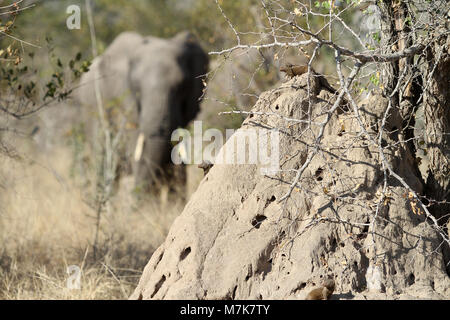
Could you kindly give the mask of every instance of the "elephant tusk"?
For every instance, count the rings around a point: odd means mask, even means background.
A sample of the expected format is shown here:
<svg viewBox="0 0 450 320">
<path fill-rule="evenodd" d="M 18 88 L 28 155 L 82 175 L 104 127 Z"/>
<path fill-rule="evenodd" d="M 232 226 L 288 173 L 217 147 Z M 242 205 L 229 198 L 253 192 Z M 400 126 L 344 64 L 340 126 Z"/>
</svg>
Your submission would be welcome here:
<svg viewBox="0 0 450 320">
<path fill-rule="evenodd" d="M 183 142 L 180 144 L 178 149 L 179 155 L 183 163 L 187 163 L 188 160 L 188 156 L 186 143 L 183 139 Z"/>
<path fill-rule="evenodd" d="M 134 157 L 135 162 L 137 162 L 141 160 L 143 150 L 145 137 L 143 133 L 140 133 L 138 137 L 135 150 Z"/>
</svg>

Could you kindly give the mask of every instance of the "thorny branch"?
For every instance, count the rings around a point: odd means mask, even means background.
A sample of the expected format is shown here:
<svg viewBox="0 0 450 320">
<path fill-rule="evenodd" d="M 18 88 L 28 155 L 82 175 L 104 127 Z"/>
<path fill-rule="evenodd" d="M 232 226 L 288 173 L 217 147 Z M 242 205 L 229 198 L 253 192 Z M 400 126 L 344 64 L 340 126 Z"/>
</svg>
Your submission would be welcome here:
<svg viewBox="0 0 450 320">
<path fill-rule="evenodd" d="M 302 176 L 315 157 L 324 150 L 322 140 L 326 128 L 344 98 L 347 102 L 360 128 L 359 139 L 367 139 L 367 144 L 378 149 L 383 177 L 380 195 L 370 222 L 367 224 L 373 241 L 376 234 L 376 220 L 386 220 L 379 214 L 386 200 L 390 183 L 388 178 L 393 177 L 409 192 L 411 201 L 418 204 L 432 227 L 440 236 L 442 241 L 439 247 L 443 244 L 450 246 L 449 236 L 439 220 L 429 210 L 430 205 L 438 203 L 447 203 L 445 199 L 431 199 L 419 194 L 394 170 L 385 153 L 387 149 L 400 144 L 405 144 L 423 139 L 421 136 L 400 140 L 390 145 L 383 145 L 383 136 L 389 133 L 386 128 L 387 121 L 395 108 L 399 108 L 396 97 L 403 98 L 412 81 L 419 76 L 419 69 L 424 62 L 424 52 L 442 39 L 450 35 L 448 27 L 448 12 L 439 11 L 439 2 L 407 1 L 407 5 L 411 13 L 406 22 L 410 31 L 406 36 L 414 40 L 407 48 L 400 45 L 407 42 L 401 39 L 388 43 L 377 41 L 370 43 L 363 39 L 364 32 L 353 29 L 342 15 L 358 6 L 359 1 L 350 1 L 349 5 L 338 8 L 335 1 L 321 1 L 329 4 L 328 12 L 314 8 L 311 1 L 293 1 L 294 5 L 274 0 L 261 0 L 261 14 L 268 22 L 257 32 L 240 32 L 228 17 L 217 0 L 217 6 L 236 37 L 236 45 L 217 51 L 213 51 L 209 54 L 229 57 L 235 51 L 275 49 L 284 54 L 290 49 L 314 48 L 311 56 L 305 55 L 308 59 L 308 73 L 310 73 L 312 65 L 322 48 L 332 49 L 335 53 L 336 73 L 339 80 L 338 94 L 332 107 L 327 111 L 325 120 L 320 123 L 311 120 L 311 99 L 309 99 L 308 120 L 285 117 L 275 113 L 239 111 L 223 112 L 219 114 L 259 114 L 279 117 L 288 122 L 304 123 L 316 126 L 319 131 L 303 165 L 298 169 L 286 170 L 297 172 L 287 192 L 278 202 L 284 202 L 283 211 L 294 190 L 301 187 Z M 396 84 L 390 93 L 382 84 L 376 83 L 367 85 L 365 89 L 371 87 L 370 91 L 385 91 L 384 96 L 388 98 L 388 105 L 382 116 L 376 134 L 370 133 L 362 118 L 355 88 L 361 85 L 365 78 L 359 74 L 363 68 L 368 68 L 371 82 L 375 73 L 383 65 L 399 63 L 404 66 L 405 57 L 414 64 L 400 69 L 399 75 L 383 74 L 395 78 Z M 441 58 L 442 49 L 435 64 L 423 85 L 423 89 L 416 102 L 415 113 L 423 98 L 424 94 L 430 85 L 430 80 Z M 354 42 L 343 41 L 333 30 L 350 35 Z M 323 19 L 323 24 L 316 30 L 311 26 L 312 19 Z M 380 36 L 379 30 L 369 31 L 365 34 Z M 307 226 L 315 225 L 324 217 L 319 217 Z M 347 77 L 343 68 L 352 70 Z M 345 223 L 360 225 L 360 223 L 347 221 Z M 259 37 L 248 37 L 257 33 Z M 409 126 L 402 130 L 411 130 Z M 308 92 L 310 91 L 308 79 Z M 407 32 L 403 31 L 402 36 Z"/>
</svg>

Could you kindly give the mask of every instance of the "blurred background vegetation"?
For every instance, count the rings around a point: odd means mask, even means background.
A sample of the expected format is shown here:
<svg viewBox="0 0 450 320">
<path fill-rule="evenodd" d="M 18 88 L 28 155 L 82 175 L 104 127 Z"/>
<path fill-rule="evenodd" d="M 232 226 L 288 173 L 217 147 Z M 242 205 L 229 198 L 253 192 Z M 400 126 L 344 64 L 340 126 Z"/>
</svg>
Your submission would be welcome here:
<svg viewBox="0 0 450 320">
<path fill-rule="evenodd" d="M 136 31 L 144 35 L 151 35 L 165 38 L 170 37 L 183 30 L 190 30 L 201 40 L 205 50 L 210 50 L 230 46 L 234 40 L 227 24 L 217 7 L 215 1 L 206 0 L 97 0 L 93 1 L 95 16 L 95 22 L 100 54 L 111 43 L 118 34 L 124 31 Z M 85 17 L 85 0 L 44 0 L 34 2 L 38 5 L 31 10 L 26 10 L 20 16 L 16 24 L 16 34 L 22 38 L 37 44 L 45 44 L 45 38 L 53 38 L 55 46 L 61 55 L 66 56 L 72 55 L 77 52 L 88 52 L 90 45 L 89 29 Z M 255 22 L 251 14 L 243 14 L 244 10 L 257 3 L 257 0 L 228 1 L 220 1 L 224 9 L 237 25 L 251 27 Z M 66 19 L 68 15 L 65 10 L 69 5 L 79 5 L 82 9 L 82 25 L 80 30 L 68 30 L 66 26 Z"/>
<path fill-rule="evenodd" d="M 217 2 L 238 31 L 243 43 L 256 43 L 261 40 L 261 33 L 267 33 L 269 26 L 264 9 L 259 0 L 242 0 L 238 1 L 218 0 L 94 0 L 93 6 L 99 55 L 103 52 L 119 33 L 126 31 L 136 31 L 144 35 L 151 35 L 165 38 L 170 37 L 183 30 L 189 30 L 195 34 L 206 51 L 219 51 L 237 44 L 236 36 L 219 9 Z M 241 115 L 227 115 L 219 120 L 215 117 L 219 111 L 226 111 L 251 108 L 260 93 L 272 87 L 283 78 L 278 69 L 280 65 L 287 61 L 294 63 L 305 63 L 314 50 L 311 46 L 297 50 L 280 47 L 242 54 L 237 54 L 250 56 L 250 60 L 240 57 L 231 57 L 235 60 L 227 65 L 223 62 L 224 57 L 211 56 L 211 69 L 220 71 L 210 75 L 211 80 L 216 74 L 226 71 L 228 79 L 222 79 L 213 84 L 211 90 L 214 97 L 208 96 L 204 104 L 208 112 L 200 117 L 209 126 L 221 129 L 227 127 L 238 128 L 243 119 Z M 66 65 L 77 54 L 82 53 L 83 60 L 92 60 L 91 44 L 84 0 L 31 0 L 24 3 L 35 3 L 36 7 L 22 12 L 18 18 L 13 31 L 19 38 L 43 47 L 36 55 L 35 60 L 41 67 L 39 71 L 42 78 L 54 72 L 48 68 L 57 64 L 56 57 L 60 57 Z M 328 1 L 302 1 L 308 6 L 313 6 L 315 11 L 323 10 L 324 16 L 312 16 L 307 19 L 300 15 L 295 18 L 304 28 L 308 28 L 315 32 L 321 29 L 327 21 L 326 13 Z M 330 75 L 335 74 L 332 50 L 321 47 L 320 58 L 315 60 L 313 66 L 319 72 Z M 67 30 L 66 20 L 69 15 L 65 10 L 71 5 L 78 5 L 81 9 L 81 30 Z M 358 30 L 360 11 L 353 9 L 342 12 L 341 17 L 350 26 Z M 298 1 L 283 1 L 284 8 L 278 13 L 285 18 L 296 8 L 301 8 Z M 340 39 L 341 43 L 351 48 L 356 46 L 356 40 L 351 37 L 342 37 L 344 30 L 334 30 L 333 36 Z M 218 82 L 223 84 L 237 81 L 239 85 L 225 85 L 221 88 L 214 88 Z M 345 6 L 349 1 L 335 1 L 340 7 Z M 324 27 L 321 33 L 324 38 L 328 36 L 328 29 Z M 35 52 L 34 48 L 25 46 L 25 50 Z M 304 40 L 303 35 L 297 40 Z M 337 82 L 337 77 L 331 80 Z M 360 28 L 360 32 L 366 32 Z"/>
</svg>

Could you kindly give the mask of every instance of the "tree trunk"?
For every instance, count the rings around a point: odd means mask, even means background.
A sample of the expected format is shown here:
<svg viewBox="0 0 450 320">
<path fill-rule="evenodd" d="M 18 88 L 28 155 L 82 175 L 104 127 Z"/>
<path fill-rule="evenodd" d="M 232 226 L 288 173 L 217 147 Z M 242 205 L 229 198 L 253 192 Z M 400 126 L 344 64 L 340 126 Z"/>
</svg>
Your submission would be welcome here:
<svg viewBox="0 0 450 320">
<path fill-rule="evenodd" d="M 450 38 L 447 36 L 441 38 L 439 42 L 434 43 L 426 52 L 427 59 L 424 72 L 424 98 L 423 103 L 426 126 L 426 144 L 429 163 L 428 167 L 429 169 L 427 182 L 426 186 L 427 196 L 439 203 L 434 203 L 431 207 L 432 212 L 438 217 L 443 217 L 450 213 L 450 192 L 449 187 L 450 165 L 450 66 L 450 55 L 449 48 Z M 448 220 L 448 216 L 444 220 Z"/>
<path fill-rule="evenodd" d="M 414 130 L 416 123 L 416 115 L 419 108 L 422 94 L 422 79 L 417 67 L 418 62 L 414 60 L 414 57 L 408 57 L 382 65 L 383 70 L 381 82 L 384 87 L 384 93 L 385 97 L 389 98 L 392 104 L 392 109 L 391 116 L 396 118 L 401 117 L 401 128 L 397 128 L 389 135 L 401 145 L 401 159 L 413 168 L 413 172 L 424 186 L 425 183 L 419 169 L 419 163 L 415 158 L 416 152 Z M 381 28 L 381 40 L 380 47 L 383 54 L 390 54 L 397 51 L 401 51 L 414 44 L 415 38 L 411 32 L 408 21 L 411 19 L 411 15 L 405 2 L 397 0 L 388 0 L 380 3 L 379 6 L 382 13 Z"/>
<path fill-rule="evenodd" d="M 449 179 L 450 173 L 450 94 L 449 90 L 450 78 L 450 68 L 449 39 L 448 35 L 444 35 L 427 47 L 424 53 L 418 59 L 406 58 L 385 65 L 382 82 L 385 87 L 385 97 L 391 97 L 394 113 L 401 117 L 403 125 L 399 137 L 400 144 L 405 148 L 403 156 L 412 155 L 417 159 L 405 159 L 411 165 L 416 176 L 421 180 L 424 187 L 422 195 L 424 203 L 428 204 L 430 213 L 438 219 L 441 226 L 445 226 L 449 223 L 450 205 Z M 418 35 L 411 32 L 408 21 L 415 22 L 414 12 L 410 12 L 406 2 L 396 0 L 384 1 L 379 4 L 382 12 L 381 34 L 382 40 L 381 47 L 388 53 L 402 50 L 418 41 Z M 423 182 L 418 166 L 417 153 L 414 141 L 418 142 L 424 141 L 427 176 Z M 425 137 L 417 136 L 414 131 L 418 108 L 424 110 Z M 429 23 L 434 24 L 433 31 L 435 37 L 449 29 L 446 22 L 437 27 L 432 12 Z M 448 274 L 450 271 L 450 249 L 445 243 L 442 247 Z"/>
<path fill-rule="evenodd" d="M 450 193 L 448 189 L 450 168 L 449 153 L 450 133 L 450 94 L 449 90 L 450 78 L 450 56 L 448 48 L 450 40 L 448 36 L 442 36 L 439 40 L 431 44 L 419 59 L 405 58 L 385 65 L 382 82 L 385 87 L 385 95 L 391 99 L 395 111 L 403 120 L 403 126 L 399 135 L 400 141 L 413 155 L 417 154 L 414 141 L 422 140 L 414 134 L 417 111 L 420 106 L 424 111 L 426 134 L 426 152 L 429 160 L 427 181 L 423 182 L 425 187 L 423 195 L 430 204 L 430 210 L 438 219 L 449 213 Z M 381 46 L 387 54 L 402 50 L 418 41 L 418 36 L 411 31 L 408 21 L 414 21 L 414 13 L 410 12 L 406 2 L 395 0 L 390 0 L 379 3 L 382 12 L 381 33 L 382 41 Z M 433 31 L 436 35 L 444 33 L 446 26 L 440 26 Z M 416 173 L 420 179 L 418 161 L 413 160 Z M 445 224 L 449 217 L 440 222 Z"/>
</svg>

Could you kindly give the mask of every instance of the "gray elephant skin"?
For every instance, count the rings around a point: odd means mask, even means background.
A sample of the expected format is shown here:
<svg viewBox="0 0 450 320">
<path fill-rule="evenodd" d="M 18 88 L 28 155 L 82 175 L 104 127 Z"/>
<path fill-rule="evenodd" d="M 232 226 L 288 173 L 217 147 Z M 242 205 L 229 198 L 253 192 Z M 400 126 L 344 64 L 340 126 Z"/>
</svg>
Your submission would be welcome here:
<svg viewBox="0 0 450 320">
<path fill-rule="evenodd" d="M 171 161 L 170 156 L 172 146 L 170 140 L 172 132 L 177 128 L 186 127 L 189 122 L 195 118 L 200 109 L 200 102 L 204 87 L 203 75 L 207 73 L 209 60 L 207 55 L 190 32 L 182 32 L 169 39 L 162 39 L 149 36 L 145 37 L 133 32 L 126 32 L 119 35 L 101 56 L 94 59 L 90 71 L 83 76 L 76 100 L 89 107 L 90 112 L 89 119 L 95 111 L 96 100 L 93 81 L 98 81 L 103 101 L 116 101 L 120 106 L 119 110 L 126 114 L 132 125 L 127 127 L 125 134 L 126 145 L 123 152 L 127 161 L 131 163 L 136 187 L 150 187 Z M 95 125 L 89 134 L 95 137 Z"/>
</svg>

